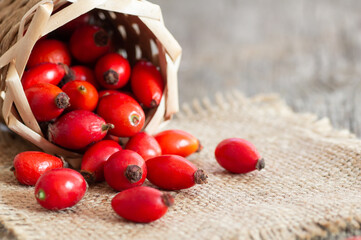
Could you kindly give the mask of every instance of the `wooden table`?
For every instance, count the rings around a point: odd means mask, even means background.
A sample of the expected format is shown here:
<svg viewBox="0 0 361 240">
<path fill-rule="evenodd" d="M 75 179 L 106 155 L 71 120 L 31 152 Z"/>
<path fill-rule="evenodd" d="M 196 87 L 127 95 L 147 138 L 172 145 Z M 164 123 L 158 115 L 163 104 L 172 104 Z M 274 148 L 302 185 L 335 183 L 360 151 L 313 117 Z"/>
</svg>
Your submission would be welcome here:
<svg viewBox="0 0 361 240">
<path fill-rule="evenodd" d="M 336 128 L 347 129 L 361 137 L 361 108 L 357 104 L 361 99 L 361 60 L 361 0 L 345 0 L 341 1 L 331 0 L 300 0 L 296 1 L 282 0 L 228 0 L 224 1 L 214 0 L 186 0 L 180 1 L 154 0 L 162 9 L 166 25 L 183 47 L 183 57 L 179 74 L 180 102 L 188 102 L 195 98 L 207 96 L 212 98 L 216 92 L 226 92 L 237 88 L 249 96 L 261 93 L 279 93 L 296 112 L 313 112 L 320 117 L 328 117 Z M 329 239 L 342 239 L 346 236 L 357 234 L 361 235 L 361 231 L 351 233 L 347 231 L 337 236 L 330 235 Z M 12 239 L 15 238 L 0 225 L 0 239 Z"/>
</svg>

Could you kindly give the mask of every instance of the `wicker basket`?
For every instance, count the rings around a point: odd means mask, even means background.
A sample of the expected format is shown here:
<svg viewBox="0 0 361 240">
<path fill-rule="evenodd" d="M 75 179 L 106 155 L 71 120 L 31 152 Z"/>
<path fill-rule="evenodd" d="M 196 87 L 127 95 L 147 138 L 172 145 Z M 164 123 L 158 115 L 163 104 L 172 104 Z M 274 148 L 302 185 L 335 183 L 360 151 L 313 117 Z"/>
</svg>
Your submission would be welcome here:
<svg viewBox="0 0 361 240">
<path fill-rule="evenodd" d="M 76 1 L 56 0 L 1 0 L 0 5 L 0 89 L 0 99 L 1 112 L 5 123 L 10 129 L 46 152 L 62 156 L 74 167 L 78 167 L 81 155 L 59 147 L 51 143 L 44 137 L 28 103 L 20 81 L 32 49 L 38 39 L 83 14 L 93 10 L 98 18 L 109 23 L 113 26 L 117 38 L 123 42 L 124 49 L 130 62 L 134 63 L 138 58 L 145 58 L 152 61 L 155 65 L 160 67 L 161 74 L 166 83 L 163 97 L 159 106 L 148 113 L 144 130 L 152 133 L 169 119 L 178 109 L 177 72 L 181 56 L 181 47 L 165 27 L 159 6 L 143 0 L 80 0 Z M 65 3 L 70 5 L 59 10 Z"/>
</svg>

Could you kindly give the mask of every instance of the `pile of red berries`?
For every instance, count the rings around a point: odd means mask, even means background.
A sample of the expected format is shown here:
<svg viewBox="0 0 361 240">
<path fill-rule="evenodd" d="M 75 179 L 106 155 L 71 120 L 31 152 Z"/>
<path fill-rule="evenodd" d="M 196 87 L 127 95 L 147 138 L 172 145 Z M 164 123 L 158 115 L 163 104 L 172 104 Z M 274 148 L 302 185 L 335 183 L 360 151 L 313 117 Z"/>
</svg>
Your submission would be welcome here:
<svg viewBox="0 0 361 240">
<path fill-rule="evenodd" d="M 163 216 L 174 200 L 171 195 L 149 187 L 142 186 L 146 178 L 154 185 L 163 190 L 179 190 L 189 188 L 197 184 L 207 183 L 207 174 L 185 158 L 202 149 L 200 142 L 192 135 L 182 130 L 166 130 L 153 136 L 141 131 L 144 126 L 146 111 L 152 108 L 157 107 L 162 97 L 164 85 L 161 75 L 156 67 L 146 60 L 139 61 L 132 68 L 125 58 L 114 50 L 109 32 L 99 26 L 89 24 L 89 15 L 85 14 L 59 29 L 62 36 L 70 36 L 68 40 L 60 40 L 47 37 L 40 39 L 36 44 L 27 63 L 27 69 L 22 78 L 24 90 L 34 116 L 43 128 L 44 133 L 50 141 L 62 147 L 83 153 L 80 172 L 65 167 L 63 162 L 60 158 L 41 152 L 24 152 L 17 155 L 14 160 L 14 173 L 18 181 L 22 184 L 35 186 L 35 197 L 40 205 L 51 210 L 59 210 L 74 206 L 82 199 L 87 189 L 87 183 L 92 184 L 105 180 L 111 188 L 120 192 L 112 199 L 112 206 L 115 212 L 126 219 L 137 222 L 151 222 Z M 242 139 L 228 139 L 219 144 L 215 153 L 216 159 L 225 169 L 237 173 L 244 173 L 263 168 L 264 162 L 252 144 Z M 127 143 L 122 147 L 119 143 L 120 138 L 127 138 Z"/>
</svg>

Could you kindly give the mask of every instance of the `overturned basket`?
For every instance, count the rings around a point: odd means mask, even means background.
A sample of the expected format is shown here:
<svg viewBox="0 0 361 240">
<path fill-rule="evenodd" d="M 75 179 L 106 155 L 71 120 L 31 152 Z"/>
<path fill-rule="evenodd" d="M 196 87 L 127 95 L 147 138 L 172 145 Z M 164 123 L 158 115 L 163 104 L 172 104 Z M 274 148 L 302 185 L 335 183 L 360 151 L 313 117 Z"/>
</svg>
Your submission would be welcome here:
<svg viewBox="0 0 361 240">
<path fill-rule="evenodd" d="M 20 80 L 23 74 L 32 49 L 38 39 L 79 16 L 92 10 L 96 12 L 96 17 L 103 21 L 107 21 L 113 26 L 116 36 L 122 43 L 128 59 L 131 64 L 142 57 L 152 61 L 154 65 L 159 66 L 165 85 L 164 93 L 159 106 L 148 113 L 145 125 L 144 131 L 152 133 L 169 119 L 178 109 L 177 72 L 181 56 L 181 47 L 165 27 L 159 6 L 143 0 L 80 0 L 76 1 L 38 0 L 19 0 L 11 1 L 5 0 L 0 2 L 0 100 L 1 112 L 5 123 L 10 129 L 46 152 L 63 156 L 73 167 L 78 167 L 80 162 L 80 155 L 57 146 L 48 141 L 43 135 L 38 123 L 33 114 L 28 103 Z M 64 4 L 72 3 L 63 9 Z"/>
</svg>

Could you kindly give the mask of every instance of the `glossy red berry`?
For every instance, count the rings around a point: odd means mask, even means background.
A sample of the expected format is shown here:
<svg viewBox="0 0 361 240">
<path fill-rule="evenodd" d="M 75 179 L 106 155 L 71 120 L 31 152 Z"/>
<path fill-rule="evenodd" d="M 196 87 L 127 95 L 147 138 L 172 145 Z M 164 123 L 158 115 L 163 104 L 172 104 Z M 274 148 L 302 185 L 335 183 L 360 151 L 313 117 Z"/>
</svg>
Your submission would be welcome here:
<svg viewBox="0 0 361 240">
<path fill-rule="evenodd" d="M 158 157 L 152 158 L 146 161 L 147 169 L 147 177 L 150 182 L 159 187 L 166 190 L 177 190 L 189 188 L 196 184 L 200 184 L 207 183 L 208 176 L 206 174 L 203 170 L 199 169 L 186 159 L 180 156 L 174 155 L 163 155 Z"/>
<path fill-rule="evenodd" d="M 71 57 L 68 48 L 65 43 L 62 42 L 54 39 L 40 39 L 35 45 L 32 51 L 28 61 L 27 66 L 29 68 L 33 67 L 39 64 L 48 62 L 57 64 L 60 63 L 64 64 L 69 66 L 71 63 Z"/>
<path fill-rule="evenodd" d="M 164 84 L 160 73 L 157 69 L 151 62 L 144 61 L 140 61 L 132 68 L 131 81 L 131 86 L 132 90 L 136 97 L 139 102 L 148 108 L 152 108 L 158 106 L 161 100 L 163 94 Z"/>
<path fill-rule="evenodd" d="M 130 138 L 125 147 L 127 149 L 137 152 L 146 161 L 151 158 L 159 156 L 162 154 L 161 149 L 158 143 L 155 139 L 155 138 L 144 132 L 140 132 Z"/>
<path fill-rule="evenodd" d="M 71 207 L 78 203 L 83 197 L 86 191 L 87 187 L 86 183 L 84 179 L 81 174 L 74 170 L 66 168 L 60 169 L 54 169 L 46 172 L 41 176 L 36 184 L 35 189 L 35 196 L 38 203 L 43 207 L 50 210 L 61 210 L 66 208 Z"/>
<path fill-rule="evenodd" d="M 246 140 L 238 138 L 230 138 L 224 140 L 217 145 L 215 152 L 215 156 L 218 163 L 224 168 L 229 171 L 233 173 L 247 173 L 253 171 L 257 169 L 260 170 L 264 168 L 265 164 L 264 159 L 260 155 L 253 144 Z"/>
<path fill-rule="evenodd" d="M 100 87 L 95 78 L 95 74 L 94 74 L 93 70 L 85 66 L 74 66 L 70 68 L 74 77 L 73 81 L 74 80 L 76 80 L 85 81 L 90 83 L 97 89 L 101 88 Z"/>
<path fill-rule="evenodd" d="M 47 83 L 41 83 L 28 88 L 29 89 L 24 90 L 29 103 L 32 111 L 37 121 L 43 122 L 44 121 L 49 121 L 59 116 L 63 112 L 65 108 L 69 107 L 69 98 L 67 94 L 63 92 L 60 88 L 54 85 Z"/>
<path fill-rule="evenodd" d="M 91 143 L 99 141 L 103 139 L 107 133 L 109 129 L 114 126 L 111 124 L 107 124 L 104 119 L 93 113 L 89 111 L 83 110 L 74 110 L 64 115 L 59 118 L 53 123 L 48 125 L 48 137 L 50 141 L 63 147 L 70 149 L 78 150 L 82 149 L 86 147 Z"/>
<path fill-rule="evenodd" d="M 126 85 L 129 79 L 131 70 L 129 63 L 125 58 L 120 55 L 116 53 L 110 53 L 100 58 L 96 64 L 95 68 L 95 72 L 96 78 L 99 84 L 103 87 L 107 89 L 118 89 Z"/>
<path fill-rule="evenodd" d="M 49 83 L 55 85 L 56 85 L 62 80 L 69 70 L 69 69 L 66 65 L 62 64 L 47 63 L 43 63 L 36 66 L 24 72 L 24 73 L 21 80 L 24 90 L 34 85 L 41 83 Z"/>
<path fill-rule="evenodd" d="M 97 113 L 102 117 L 108 122 L 114 124 L 115 128 L 110 130 L 110 134 L 115 135 L 119 137 L 129 137 L 134 135 L 139 132 L 142 128 L 144 124 L 145 119 L 145 115 L 143 110 L 140 106 L 134 99 L 127 95 L 122 93 L 114 94 L 102 97 L 99 102 L 97 109 Z"/>
<path fill-rule="evenodd" d="M 118 191 L 121 191 L 130 188 L 142 185 L 146 178 L 147 170 L 145 162 L 141 156 L 134 151 L 126 150 L 121 150 L 121 151 L 114 153 L 106 162 L 104 166 L 104 175 L 105 179 L 109 186 Z"/>
<path fill-rule="evenodd" d="M 162 150 L 162 154 L 172 154 L 181 156 L 186 157 L 190 155 L 195 152 L 199 152 L 203 148 L 198 139 L 189 133 L 182 130 L 165 130 L 155 135 L 154 137 L 159 144 Z"/>
<path fill-rule="evenodd" d="M 110 140 L 103 140 L 97 143 L 96 143 L 89 148 L 85 153 L 82 159 L 81 168 L 81 173 L 84 177 L 88 183 L 91 183 L 104 181 L 104 165 L 111 155 L 123 149 L 121 147 L 117 142 Z"/>
<path fill-rule="evenodd" d="M 108 52 L 110 45 L 110 38 L 108 34 L 105 30 L 100 27 L 92 25 L 86 25 L 88 26 L 83 26 L 79 28 L 72 34 L 69 45 L 70 46 L 70 50 L 75 59 L 83 63 L 92 63 L 96 61 L 100 57 Z"/>
<path fill-rule="evenodd" d="M 167 193 L 163 193 L 156 189 L 148 187 L 143 186 L 137 187 L 126 190 L 119 193 L 113 198 L 111 204 L 114 211 L 120 216 L 130 221 L 142 223 L 147 223 L 152 222 L 162 217 L 167 211 L 170 206 L 174 204 L 174 199 L 171 195 Z"/>
<path fill-rule="evenodd" d="M 93 85 L 88 82 L 76 80 L 75 81 L 71 81 L 65 84 L 62 88 L 63 91 L 69 96 L 70 100 L 70 105 L 69 110 L 78 110 L 82 109 L 83 110 L 94 111 L 97 105 L 98 101 L 98 93 L 96 89 Z"/>
<path fill-rule="evenodd" d="M 52 169 L 59 168 L 63 168 L 63 161 L 59 158 L 42 152 L 34 151 L 26 151 L 28 152 L 23 152 L 16 155 L 13 162 L 14 170 L 14 174 L 19 183 L 26 185 L 34 186 L 41 175 L 48 171 Z"/>
</svg>

